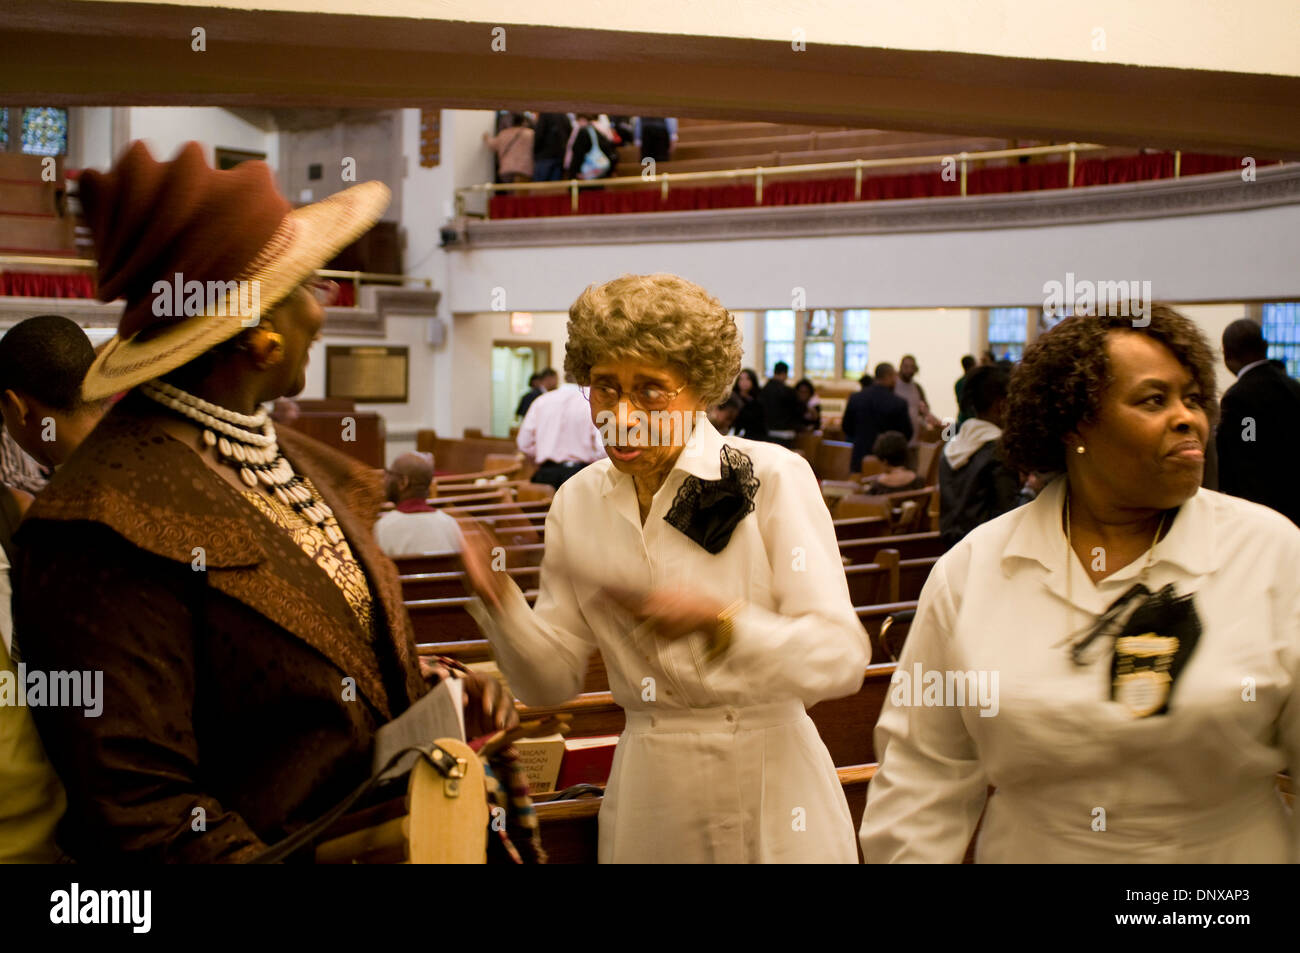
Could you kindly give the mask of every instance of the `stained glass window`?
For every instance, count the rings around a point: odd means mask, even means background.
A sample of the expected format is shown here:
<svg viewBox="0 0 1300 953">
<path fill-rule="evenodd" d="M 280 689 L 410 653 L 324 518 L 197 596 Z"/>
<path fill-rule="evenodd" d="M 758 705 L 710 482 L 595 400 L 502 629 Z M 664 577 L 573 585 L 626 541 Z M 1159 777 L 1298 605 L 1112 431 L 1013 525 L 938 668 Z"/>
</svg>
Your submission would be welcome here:
<svg viewBox="0 0 1300 953">
<path fill-rule="evenodd" d="M 793 310 L 768 310 L 765 315 L 765 339 L 769 341 L 795 341 L 795 316 Z"/>
<path fill-rule="evenodd" d="M 842 312 L 843 322 L 844 357 L 842 376 L 846 378 L 856 378 L 867 372 L 869 367 L 870 309 L 848 309 Z"/>
<path fill-rule="evenodd" d="M 988 319 L 988 346 L 997 360 L 1008 359 L 1014 362 L 1021 360 L 1027 338 L 1028 308 L 994 308 L 989 310 Z"/>
<path fill-rule="evenodd" d="M 1284 362 L 1288 376 L 1300 379 L 1300 302 L 1266 304 L 1262 305 L 1262 325 L 1263 337 L 1268 344 L 1267 358 Z"/>
<path fill-rule="evenodd" d="M 51 107 L 28 108 L 23 109 L 21 135 L 21 149 L 23 153 L 37 155 L 57 156 L 67 154 L 68 114 L 66 109 Z"/>
<path fill-rule="evenodd" d="M 782 361 L 793 368 L 795 363 L 795 347 L 794 342 L 767 342 L 765 345 L 763 377 L 767 378 L 772 376 L 776 363 Z"/>
<path fill-rule="evenodd" d="M 789 364 L 793 373 L 795 362 L 795 312 L 791 310 L 771 310 L 765 311 L 763 377 L 771 377 L 776 362 L 781 361 Z"/>
<path fill-rule="evenodd" d="M 8 145 L 8 116 L 9 110 L 5 107 L 0 107 L 0 151 L 6 150 Z"/>
<path fill-rule="evenodd" d="M 803 375 L 810 378 L 827 379 L 835 377 L 835 341 L 807 340 L 804 346 L 804 356 Z"/>
<path fill-rule="evenodd" d="M 806 313 L 804 342 L 802 375 L 811 378 L 829 379 L 836 375 L 835 352 L 836 312 L 823 309 L 818 309 Z"/>
</svg>

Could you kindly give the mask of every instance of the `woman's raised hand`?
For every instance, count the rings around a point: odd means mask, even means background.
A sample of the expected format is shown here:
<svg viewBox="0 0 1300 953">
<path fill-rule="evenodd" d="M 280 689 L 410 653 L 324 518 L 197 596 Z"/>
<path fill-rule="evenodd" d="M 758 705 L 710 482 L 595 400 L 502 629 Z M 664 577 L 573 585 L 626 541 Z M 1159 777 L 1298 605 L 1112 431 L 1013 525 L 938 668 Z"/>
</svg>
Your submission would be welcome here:
<svg viewBox="0 0 1300 953">
<path fill-rule="evenodd" d="M 467 588 L 495 609 L 500 609 L 508 584 L 508 577 L 504 569 L 504 548 L 491 531 L 473 519 L 461 518 L 458 522 L 462 537 L 461 557 L 465 567 Z M 501 569 L 495 569 L 494 564 L 499 558 Z"/>
<path fill-rule="evenodd" d="M 640 620 L 651 622 L 657 636 L 669 640 L 674 640 L 696 632 L 712 635 L 718 624 L 718 616 L 727 608 L 724 604 L 710 597 L 693 592 L 663 589 L 640 593 L 606 586 L 604 593 Z"/>
</svg>

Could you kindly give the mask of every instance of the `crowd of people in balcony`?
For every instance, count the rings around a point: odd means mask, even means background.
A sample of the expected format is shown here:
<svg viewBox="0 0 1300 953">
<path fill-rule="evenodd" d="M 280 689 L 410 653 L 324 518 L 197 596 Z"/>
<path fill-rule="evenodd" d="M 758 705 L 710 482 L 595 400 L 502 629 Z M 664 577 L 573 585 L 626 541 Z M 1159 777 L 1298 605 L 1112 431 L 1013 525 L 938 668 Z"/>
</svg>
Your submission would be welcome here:
<svg viewBox="0 0 1300 953">
<path fill-rule="evenodd" d="M 533 181 L 544 182 L 572 179 L 587 180 L 613 177 L 618 174 L 619 147 L 629 144 L 636 146 L 642 160 L 669 161 L 679 139 L 677 120 L 671 117 L 630 116 L 585 113 L 523 112 L 503 112 L 498 114 L 498 128 L 495 134 L 484 133 L 484 142 L 496 156 L 496 181 L 505 184 Z"/>
</svg>

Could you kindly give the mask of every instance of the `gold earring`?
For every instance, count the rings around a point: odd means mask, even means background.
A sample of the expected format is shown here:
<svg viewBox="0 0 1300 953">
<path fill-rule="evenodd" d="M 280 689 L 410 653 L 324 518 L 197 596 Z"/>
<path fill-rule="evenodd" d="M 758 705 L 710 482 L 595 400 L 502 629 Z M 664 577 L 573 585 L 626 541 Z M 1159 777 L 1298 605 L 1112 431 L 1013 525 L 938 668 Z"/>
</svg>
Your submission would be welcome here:
<svg viewBox="0 0 1300 953">
<path fill-rule="evenodd" d="M 1075 450 L 1077 454 L 1084 454 L 1086 451 L 1084 446 L 1081 444 L 1076 446 Z"/>
<path fill-rule="evenodd" d="M 275 366 L 281 364 L 284 358 L 283 335 L 277 332 L 263 330 L 260 335 L 259 348 L 261 359 L 269 366 Z"/>
</svg>

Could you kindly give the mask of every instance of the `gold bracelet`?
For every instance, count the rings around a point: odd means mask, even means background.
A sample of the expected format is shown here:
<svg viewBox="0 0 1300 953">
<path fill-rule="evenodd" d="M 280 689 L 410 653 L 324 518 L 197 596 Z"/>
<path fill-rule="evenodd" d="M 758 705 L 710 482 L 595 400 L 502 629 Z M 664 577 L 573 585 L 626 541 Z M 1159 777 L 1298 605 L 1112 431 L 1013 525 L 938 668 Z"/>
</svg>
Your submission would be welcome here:
<svg viewBox="0 0 1300 953">
<path fill-rule="evenodd" d="M 731 644 L 734 632 L 734 618 L 744 606 L 743 600 L 736 600 L 718 613 L 714 630 L 710 638 L 705 655 L 705 662 L 713 662 L 725 653 Z"/>
</svg>

